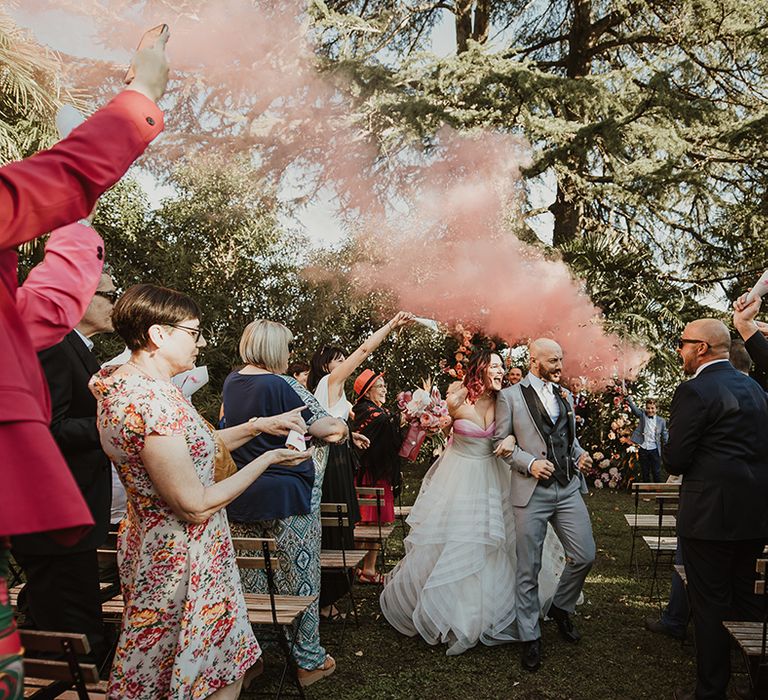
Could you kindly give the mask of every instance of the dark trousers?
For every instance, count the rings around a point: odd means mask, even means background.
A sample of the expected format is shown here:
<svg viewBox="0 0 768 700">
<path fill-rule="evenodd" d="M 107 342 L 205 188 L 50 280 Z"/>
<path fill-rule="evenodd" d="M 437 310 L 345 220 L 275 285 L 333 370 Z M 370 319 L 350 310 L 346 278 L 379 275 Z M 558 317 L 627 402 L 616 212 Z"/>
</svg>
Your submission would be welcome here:
<svg viewBox="0 0 768 700">
<path fill-rule="evenodd" d="M 673 571 L 671 583 L 671 591 L 667 606 L 661 617 L 661 621 L 670 628 L 677 632 L 685 633 L 687 629 L 689 618 L 689 608 L 687 596 L 682 580 L 675 570 Z M 681 540 L 679 537 L 674 562 L 676 564 L 683 564 Z"/>
<path fill-rule="evenodd" d="M 661 483 L 661 460 L 658 448 L 651 450 L 646 450 L 641 447 L 637 449 L 641 470 L 641 474 L 642 482 L 646 483 L 650 483 L 652 474 L 654 483 Z"/>
<path fill-rule="evenodd" d="M 24 571 L 27 580 L 25 591 L 28 613 L 35 627 L 41 630 L 80 633 L 87 635 L 90 644 L 93 661 L 99 664 L 104 659 L 107 649 L 101 606 L 98 560 L 96 550 L 56 555 L 27 554 L 14 550 L 14 557 Z"/>
<path fill-rule="evenodd" d="M 697 673 L 696 700 L 726 700 L 726 691 L 730 676 L 730 636 L 721 623 L 726 620 L 762 620 L 762 602 L 754 592 L 755 562 L 762 554 L 765 540 L 718 541 L 681 538 L 683 559 L 688 581 L 688 592 L 692 609 L 696 637 Z"/>
</svg>

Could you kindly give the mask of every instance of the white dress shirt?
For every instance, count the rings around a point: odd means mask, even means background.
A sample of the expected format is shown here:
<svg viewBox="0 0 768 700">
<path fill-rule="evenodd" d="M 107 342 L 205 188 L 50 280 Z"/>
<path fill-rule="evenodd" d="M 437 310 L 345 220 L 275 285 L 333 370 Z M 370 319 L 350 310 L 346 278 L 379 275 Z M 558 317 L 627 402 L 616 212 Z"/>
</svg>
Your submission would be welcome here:
<svg viewBox="0 0 768 700">
<path fill-rule="evenodd" d="M 555 385 L 551 382 L 546 381 L 542 379 L 530 372 L 529 374 L 531 387 L 533 387 L 543 404 L 553 424 L 555 424 L 560 415 L 560 405 L 554 393 L 555 387 L 559 390 L 559 385 Z"/>
<path fill-rule="evenodd" d="M 649 417 L 646 413 L 645 422 L 643 443 L 641 447 L 646 450 L 652 450 L 657 449 L 656 433 L 657 431 L 657 416 Z"/>
</svg>

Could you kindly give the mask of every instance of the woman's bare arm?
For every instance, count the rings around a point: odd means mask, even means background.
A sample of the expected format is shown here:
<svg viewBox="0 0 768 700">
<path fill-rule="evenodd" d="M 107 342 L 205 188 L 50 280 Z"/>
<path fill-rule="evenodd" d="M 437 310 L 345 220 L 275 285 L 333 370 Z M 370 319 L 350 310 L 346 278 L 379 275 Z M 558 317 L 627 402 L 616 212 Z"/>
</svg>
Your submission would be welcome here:
<svg viewBox="0 0 768 700">
<path fill-rule="evenodd" d="M 193 523 L 202 523 L 235 499 L 272 464 L 295 466 L 311 457 L 312 451 L 298 452 L 286 448 L 269 451 L 255 459 L 231 476 L 210 486 L 204 486 L 198 477 L 184 437 L 180 435 L 161 435 L 153 434 L 146 437 L 144 448 L 139 455 L 156 490 L 179 519 Z"/>
</svg>

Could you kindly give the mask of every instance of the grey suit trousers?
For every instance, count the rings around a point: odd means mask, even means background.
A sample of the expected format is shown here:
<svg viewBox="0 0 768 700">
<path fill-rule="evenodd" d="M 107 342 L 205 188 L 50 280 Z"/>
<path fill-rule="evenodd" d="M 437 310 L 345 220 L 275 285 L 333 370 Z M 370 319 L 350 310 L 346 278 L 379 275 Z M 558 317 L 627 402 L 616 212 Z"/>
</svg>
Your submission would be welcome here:
<svg viewBox="0 0 768 700">
<path fill-rule="evenodd" d="M 521 641 L 531 641 L 541 637 L 540 622 L 541 606 L 538 593 L 538 579 L 541 566 L 543 545 L 546 534 L 547 524 L 551 523 L 565 550 L 566 564 L 552 603 L 569 613 L 573 612 L 587 575 L 594 562 L 596 551 L 589 514 L 580 491 L 580 480 L 576 475 L 565 488 L 556 482 L 547 487 L 537 485 L 527 506 L 514 506 L 517 564 L 517 626 Z"/>
</svg>

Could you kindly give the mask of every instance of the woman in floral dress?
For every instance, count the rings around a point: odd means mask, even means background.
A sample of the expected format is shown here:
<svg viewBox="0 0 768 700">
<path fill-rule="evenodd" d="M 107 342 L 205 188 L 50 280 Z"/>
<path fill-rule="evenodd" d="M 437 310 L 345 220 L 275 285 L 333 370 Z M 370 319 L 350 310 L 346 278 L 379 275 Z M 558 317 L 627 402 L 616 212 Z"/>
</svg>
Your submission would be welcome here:
<svg viewBox="0 0 768 700">
<path fill-rule="evenodd" d="M 262 432 L 285 435 L 290 429 L 305 430 L 305 425 L 297 411 L 255 420 L 214 433 L 170 380 L 173 375 L 193 367 L 200 347 L 206 345 L 199 325 L 200 309 L 192 299 L 180 293 L 152 285 L 137 285 L 128 290 L 113 310 L 114 326 L 132 351 L 131 359 L 121 367 L 102 370 L 90 382 L 98 403 L 98 422 L 102 445 L 116 467 L 128 494 L 127 512 L 118 536 L 118 557 L 125 607 L 121 632 L 109 682 L 109 698 L 129 699 L 237 698 L 246 672 L 255 665 L 262 653 L 249 624 L 224 508 L 272 464 L 290 465 L 305 461 L 310 455 L 280 448 L 266 453 L 232 476 L 214 484 L 214 456 L 217 436 L 227 448 L 234 448 Z"/>
</svg>

